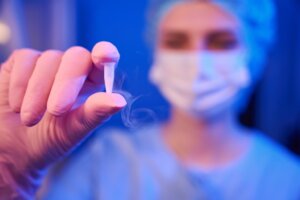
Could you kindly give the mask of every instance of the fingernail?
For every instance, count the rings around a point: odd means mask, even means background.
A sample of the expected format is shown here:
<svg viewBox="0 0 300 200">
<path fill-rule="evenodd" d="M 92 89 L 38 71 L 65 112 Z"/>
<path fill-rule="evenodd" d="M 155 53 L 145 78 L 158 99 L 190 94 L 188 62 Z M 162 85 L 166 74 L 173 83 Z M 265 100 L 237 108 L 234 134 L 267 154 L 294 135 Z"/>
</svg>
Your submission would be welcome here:
<svg viewBox="0 0 300 200">
<path fill-rule="evenodd" d="M 127 103 L 124 97 L 121 95 L 117 93 L 113 93 L 112 98 L 113 103 L 116 107 L 120 107 L 121 108 L 126 106 L 127 104 Z"/>
<path fill-rule="evenodd" d="M 43 115 L 37 115 L 31 112 L 27 112 L 27 111 L 25 112 L 21 112 L 21 120 L 24 125 L 29 126 L 33 126 L 35 125 L 41 120 L 42 116 Z"/>
</svg>

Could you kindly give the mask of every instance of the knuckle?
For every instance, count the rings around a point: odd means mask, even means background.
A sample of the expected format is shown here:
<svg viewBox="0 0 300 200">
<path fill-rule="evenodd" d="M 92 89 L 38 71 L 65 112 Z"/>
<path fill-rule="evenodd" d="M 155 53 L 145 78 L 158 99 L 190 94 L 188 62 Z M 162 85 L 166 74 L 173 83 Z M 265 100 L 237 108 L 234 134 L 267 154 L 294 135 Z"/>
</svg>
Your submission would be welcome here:
<svg viewBox="0 0 300 200">
<path fill-rule="evenodd" d="M 58 50 L 57 50 L 49 49 L 51 50 L 47 50 L 42 53 L 42 56 L 45 57 L 62 57 L 63 53 L 62 51 Z"/>
<path fill-rule="evenodd" d="M 72 46 L 74 47 L 70 47 L 66 52 L 66 54 L 74 54 L 80 56 L 84 56 L 88 55 L 89 57 L 90 53 L 87 49 L 83 48 L 85 47 L 77 46 Z"/>
<path fill-rule="evenodd" d="M 59 116 L 67 112 L 70 108 L 70 106 L 66 106 L 58 104 L 53 104 L 55 105 L 48 105 L 48 109 L 47 107 L 48 112 L 55 116 Z"/>
<path fill-rule="evenodd" d="M 40 51 L 33 49 L 27 48 L 24 48 L 15 50 L 14 51 L 13 53 L 14 57 L 20 57 L 27 56 L 25 57 L 29 56 L 31 57 L 31 56 L 35 57 L 40 55 L 41 53 Z"/>
<path fill-rule="evenodd" d="M 73 46 L 66 51 L 62 59 L 62 61 L 65 65 L 72 66 L 80 66 L 86 69 L 90 68 L 92 63 L 91 59 L 91 55 L 89 51 L 82 47 L 78 46 Z"/>
</svg>

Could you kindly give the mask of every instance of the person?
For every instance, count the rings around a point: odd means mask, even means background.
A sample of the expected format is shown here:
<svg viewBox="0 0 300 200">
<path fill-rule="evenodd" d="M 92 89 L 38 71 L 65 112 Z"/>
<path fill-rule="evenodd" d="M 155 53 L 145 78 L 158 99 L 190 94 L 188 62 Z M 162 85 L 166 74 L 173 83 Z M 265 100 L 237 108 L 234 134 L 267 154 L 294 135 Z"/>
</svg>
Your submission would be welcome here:
<svg viewBox="0 0 300 200">
<path fill-rule="evenodd" d="M 235 114 L 245 100 L 244 89 L 257 78 L 260 69 L 252 68 L 262 62 L 263 54 L 268 46 L 270 34 L 268 30 L 272 13 L 269 1 L 261 1 L 257 5 L 266 9 L 258 13 L 250 10 L 246 1 L 217 0 L 213 1 L 193 0 L 167 0 L 159 3 L 161 9 L 156 11 L 157 17 L 153 26 L 157 30 L 154 61 L 150 71 L 150 79 L 158 88 L 171 106 L 170 117 L 166 122 L 138 129 L 132 133 L 123 132 L 115 129 L 96 135 L 83 152 L 61 160 L 89 135 L 108 117 L 125 106 L 127 101 L 120 95 L 97 92 L 103 83 L 103 62 L 118 62 L 119 56 L 117 49 L 109 42 L 102 42 L 96 45 L 91 53 L 80 47 L 73 47 L 65 52 L 51 51 L 42 52 L 26 49 L 15 51 L 1 67 L 0 90 L 0 199 L 31 199 L 36 194 L 38 199 L 214 199 L 300 199 L 300 162 L 280 146 L 272 142 L 257 131 L 244 128 L 235 121 Z M 49 166 L 58 161 L 60 162 L 49 169 Z M 42 186 L 40 181 L 47 176 Z"/>
</svg>

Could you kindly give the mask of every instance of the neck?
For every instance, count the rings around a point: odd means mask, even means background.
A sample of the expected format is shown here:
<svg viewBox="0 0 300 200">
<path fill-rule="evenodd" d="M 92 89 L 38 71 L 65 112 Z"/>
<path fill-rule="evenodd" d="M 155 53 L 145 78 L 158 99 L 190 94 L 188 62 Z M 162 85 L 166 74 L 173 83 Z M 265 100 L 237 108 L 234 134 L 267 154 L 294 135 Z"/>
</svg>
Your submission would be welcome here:
<svg viewBox="0 0 300 200">
<path fill-rule="evenodd" d="M 173 109 L 171 119 L 167 122 L 163 128 L 163 137 L 166 143 L 170 148 L 178 157 L 182 162 L 193 163 L 195 162 L 203 166 L 210 166 L 225 162 L 239 156 L 237 155 L 248 145 L 245 145 L 241 132 L 244 132 L 238 127 L 232 112 L 225 112 L 217 118 L 201 118 L 192 116 L 178 110 Z"/>
</svg>

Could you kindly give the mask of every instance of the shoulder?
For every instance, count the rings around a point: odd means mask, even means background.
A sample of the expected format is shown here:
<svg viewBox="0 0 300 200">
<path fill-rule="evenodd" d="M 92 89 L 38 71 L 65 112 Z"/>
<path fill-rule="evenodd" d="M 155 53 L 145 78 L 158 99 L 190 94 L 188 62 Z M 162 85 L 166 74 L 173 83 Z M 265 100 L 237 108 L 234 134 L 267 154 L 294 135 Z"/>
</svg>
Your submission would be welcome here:
<svg viewBox="0 0 300 200">
<path fill-rule="evenodd" d="M 254 136 L 254 144 L 253 148 L 252 153 L 249 160 L 250 161 L 247 170 L 249 174 L 252 179 L 257 179 L 259 182 L 258 186 L 263 186 L 263 190 L 259 189 L 257 190 L 261 190 L 261 195 L 270 197 L 275 191 L 276 195 L 276 199 L 297 199 L 300 195 L 299 190 L 300 192 L 300 162 L 299 157 L 293 154 L 284 147 L 278 143 L 270 139 L 266 136 L 260 133 Z M 271 198 L 274 199 L 274 196 Z"/>
<path fill-rule="evenodd" d="M 297 156 L 290 152 L 287 148 L 276 142 L 264 135 L 260 133 L 254 136 L 255 146 L 257 153 L 261 152 L 261 154 L 257 154 L 258 158 L 263 158 L 271 161 L 275 161 L 276 159 L 276 163 L 281 164 L 292 165 L 299 168 L 300 166 L 300 160 Z M 284 163 L 279 163 L 282 161 Z"/>
<path fill-rule="evenodd" d="M 282 183 L 286 182 L 290 183 L 294 181 L 299 183 L 300 177 L 300 158 L 293 154 L 283 146 L 270 139 L 266 136 L 262 134 L 256 134 L 254 137 L 254 147 L 253 152 L 251 157 L 253 162 L 251 163 L 254 165 L 259 165 L 261 168 L 261 172 L 263 172 L 265 176 L 269 176 L 268 180 L 272 179 L 274 181 L 281 181 Z M 300 186 L 297 188 L 300 189 Z"/>
</svg>

